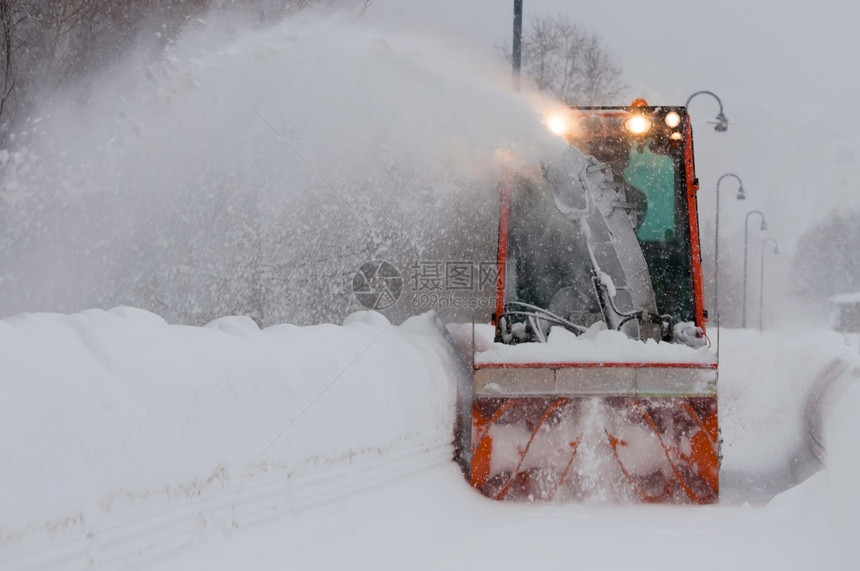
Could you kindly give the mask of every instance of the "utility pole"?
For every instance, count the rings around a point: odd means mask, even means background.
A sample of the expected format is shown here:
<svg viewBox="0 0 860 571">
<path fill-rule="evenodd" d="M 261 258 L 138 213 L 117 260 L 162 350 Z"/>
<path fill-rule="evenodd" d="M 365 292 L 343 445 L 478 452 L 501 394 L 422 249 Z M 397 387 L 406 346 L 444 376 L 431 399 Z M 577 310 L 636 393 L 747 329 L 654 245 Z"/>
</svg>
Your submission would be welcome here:
<svg viewBox="0 0 860 571">
<path fill-rule="evenodd" d="M 514 88 L 519 91 L 520 85 L 521 54 L 522 52 L 522 26 L 523 0 L 514 0 L 513 42 L 512 53 L 513 76 Z"/>
</svg>

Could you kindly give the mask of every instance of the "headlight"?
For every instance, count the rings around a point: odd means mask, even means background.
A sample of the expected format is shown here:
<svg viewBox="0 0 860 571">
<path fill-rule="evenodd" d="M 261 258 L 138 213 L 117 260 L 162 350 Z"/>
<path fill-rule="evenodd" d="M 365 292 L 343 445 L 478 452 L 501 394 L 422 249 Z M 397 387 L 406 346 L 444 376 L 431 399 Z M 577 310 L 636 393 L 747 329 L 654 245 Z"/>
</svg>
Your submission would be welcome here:
<svg viewBox="0 0 860 571">
<path fill-rule="evenodd" d="M 675 111 L 671 111 L 665 115 L 665 122 L 668 127 L 673 128 L 677 127 L 681 123 L 681 118 L 679 114 Z"/>
<path fill-rule="evenodd" d="M 652 124 L 651 120 L 642 115 L 636 114 L 627 119 L 624 124 L 625 129 L 631 133 L 637 135 L 647 133 L 651 128 Z"/>
<path fill-rule="evenodd" d="M 555 115 L 548 118 L 546 123 L 549 129 L 554 133 L 560 135 L 564 135 L 568 131 L 570 127 L 569 122 L 566 118 L 561 115 Z"/>
</svg>

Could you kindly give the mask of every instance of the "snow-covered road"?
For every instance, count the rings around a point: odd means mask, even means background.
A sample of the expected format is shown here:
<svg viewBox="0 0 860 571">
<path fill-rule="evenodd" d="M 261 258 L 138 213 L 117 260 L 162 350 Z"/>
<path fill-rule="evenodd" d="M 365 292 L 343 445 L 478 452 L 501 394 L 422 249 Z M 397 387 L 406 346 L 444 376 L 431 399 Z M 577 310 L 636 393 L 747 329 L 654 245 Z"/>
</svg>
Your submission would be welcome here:
<svg viewBox="0 0 860 571">
<path fill-rule="evenodd" d="M 471 491 L 450 462 L 372 490 L 297 514 L 277 525 L 211 541 L 172 560 L 153 565 L 150 569 L 265 570 L 300 569 L 459 569 L 482 570 L 515 569 L 628 569 L 659 570 L 690 566 L 697 569 L 842 569 L 824 511 L 812 505 L 826 484 L 823 474 L 764 508 L 739 505 L 705 507 L 636 506 L 626 507 L 493 503 Z"/>
<path fill-rule="evenodd" d="M 706 507 L 507 504 L 491 502 L 470 489 L 450 459 L 455 385 L 451 352 L 430 315 L 394 327 L 377 313 L 352 315 L 343 326 L 277 326 L 260 331 L 246 318 L 226 318 L 202 328 L 169 325 L 148 312 L 123 307 L 109 312 L 23 315 L 0 322 L 1 445 L 0 458 L 0 569 L 228 569 L 435 568 L 510 569 L 576 562 L 580 568 L 662 568 L 684 562 L 702 568 L 849 569 L 860 552 L 853 542 L 860 530 L 854 514 L 860 507 L 860 494 L 854 485 L 860 472 L 852 435 L 858 432 L 860 358 L 855 341 L 828 331 L 760 334 L 757 330 L 721 332 L 720 414 L 724 440 L 723 495 L 720 504 Z M 827 453 L 825 470 L 796 485 L 815 468 L 808 435 L 808 394 L 825 371 L 834 371 L 816 405 Z"/>
</svg>

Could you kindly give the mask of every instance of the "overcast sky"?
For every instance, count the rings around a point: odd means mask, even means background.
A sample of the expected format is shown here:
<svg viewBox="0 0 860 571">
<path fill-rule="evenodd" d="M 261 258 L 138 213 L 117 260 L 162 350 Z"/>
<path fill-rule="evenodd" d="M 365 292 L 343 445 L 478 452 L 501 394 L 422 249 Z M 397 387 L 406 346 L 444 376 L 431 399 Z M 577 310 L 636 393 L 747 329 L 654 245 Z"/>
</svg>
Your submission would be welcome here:
<svg viewBox="0 0 860 571">
<path fill-rule="evenodd" d="M 707 88 L 721 97 L 731 124 L 728 133 L 716 135 L 706 121 L 716 115 L 717 102 L 706 96 L 697 97 L 690 105 L 696 130 L 697 164 L 704 194 L 700 197 L 703 219 L 713 217 L 714 186 L 721 173 L 734 172 L 743 178 L 749 198 L 745 203 L 723 204 L 721 224 L 729 232 L 742 232 L 744 215 L 751 207 L 767 211 L 775 229 L 781 226 L 785 245 L 791 249 L 802 230 L 844 201 L 859 202 L 855 189 L 860 139 L 850 117 L 860 86 L 855 59 L 860 50 L 860 36 L 855 32 L 860 20 L 860 3 L 795 1 L 753 3 L 740 0 L 705 2 L 668 0 L 645 3 L 623 0 L 608 2 L 573 2 L 562 0 L 524 0 L 525 27 L 533 16 L 560 13 L 598 33 L 621 62 L 631 97 L 643 96 L 654 104 L 683 104 L 690 94 Z M 439 35 L 476 51 L 491 53 L 496 45 L 510 43 L 513 1 L 494 0 L 415 2 L 375 0 L 368 16 L 402 28 L 412 28 Z M 730 191 L 727 180 L 720 192 Z"/>
</svg>

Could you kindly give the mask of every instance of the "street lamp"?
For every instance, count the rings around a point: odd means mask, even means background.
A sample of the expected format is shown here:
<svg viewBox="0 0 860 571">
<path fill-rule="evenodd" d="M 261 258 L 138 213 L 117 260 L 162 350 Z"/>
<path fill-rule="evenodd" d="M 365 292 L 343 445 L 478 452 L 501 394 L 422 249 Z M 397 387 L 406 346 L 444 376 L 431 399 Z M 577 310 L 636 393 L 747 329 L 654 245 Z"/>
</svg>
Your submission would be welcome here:
<svg viewBox="0 0 860 571">
<path fill-rule="evenodd" d="M 520 89 L 520 83 L 522 32 L 523 0 L 514 0 L 513 40 L 512 43 L 512 60 L 514 87 L 515 91 Z"/>
<path fill-rule="evenodd" d="M 719 242 L 719 215 L 720 193 L 720 184 L 725 177 L 732 177 L 738 181 L 739 185 L 736 197 L 739 200 L 745 200 L 745 193 L 741 179 L 736 175 L 732 173 L 726 173 L 719 177 L 716 187 L 716 220 L 715 224 L 716 228 L 715 237 L 715 260 L 714 283 L 715 292 L 714 299 L 714 315 L 719 316 L 718 305 L 719 298 L 718 294 Z"/>
<path fill-rule="evenodd" d="M 689 107 L 690 101 L 695 97 L 702 94 L 706 94 L 715 98 L 719 105 L 719 111 L 715 119 L 715 131 L 720 132 L 726 132 L 728 125 L 728 120 L 724 114 L 722 102 L 717 95 L 712 92 L 703 90 L 693 93 L 687 100 L 684 107 Z"/>
<path fill-rule="evenodd" d="M 761 219 L 761 225 L 760 230 L 763 231 L 767 229 L 767 227 L 764 215 L 760 210 L 752 210 L 747 213 L 745 221 L 744 257 L 744 269 L 743 292 L 742 326 L 742 328 L 746 328 L 746 312 L 747 290 L 747 272 L 748 250 L 748 237 L 749 227 L 748 225 L 750 216 L 757 213 Z"/>
<path fill-rule="evenodd" d="M 765 246 L 769 243 L 773 244 L 772 252 L 775 254 L 779 253 L 777 240 L 771 238 L 767 238 L 762 242 L 761 249 L 761 259 L 760 282 L 760 300 L 759 323 L 759 331 L 763 330 L 763 303 L 764 281 L 764 274 Z"/>
</svg>

